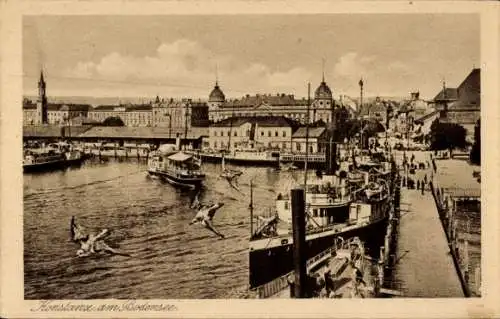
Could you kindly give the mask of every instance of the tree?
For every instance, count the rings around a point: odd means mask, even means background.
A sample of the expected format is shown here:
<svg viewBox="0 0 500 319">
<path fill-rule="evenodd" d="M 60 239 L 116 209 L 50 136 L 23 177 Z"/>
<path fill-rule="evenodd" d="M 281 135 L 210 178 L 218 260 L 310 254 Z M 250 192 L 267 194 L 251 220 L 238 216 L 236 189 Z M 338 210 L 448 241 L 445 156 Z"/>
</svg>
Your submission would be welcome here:
<svg viewBox="0 0 500 319">
<path fill-rule="evenodd" d="M 452 149 L 457 148 L 464 148 L 466 145 L 466 129 L 460 125 L 455 123 L 444 123 L 436 119 L 431 125 L 430 136 L 430 140 L 431 144 L 430 146 L 431 150 L 443 150 L 447 149 L 451 151 Z"/>
<path fill-rule="evenodd" d="M 111 116 L 113 117 L 109 117 L 104 120 L 103 123 L 104 126 L 126 126 L 120 117 Z"/>
<path fill-rule="evenodd" d="M 481 159 L 481 142 L 480 121 L 479 119 L 476 123 L 474 130 L 474 143 L 471 150 L 470 155 L 470 161 L 474 164 L 480 165 Z"/>
</svg>

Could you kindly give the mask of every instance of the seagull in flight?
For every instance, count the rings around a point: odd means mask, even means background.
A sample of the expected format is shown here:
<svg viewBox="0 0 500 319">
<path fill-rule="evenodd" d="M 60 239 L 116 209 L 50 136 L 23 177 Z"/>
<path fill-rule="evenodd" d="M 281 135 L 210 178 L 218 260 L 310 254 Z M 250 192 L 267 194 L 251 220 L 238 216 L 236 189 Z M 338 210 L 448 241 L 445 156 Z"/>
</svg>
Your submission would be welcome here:
<svg viewBox="0 0 500 319">
<path fill-rule="evenodd" d="M 219 209 L 225 204 L 220 202 L 209 206 L 200 204 L 198 198 L 198 194 L 193 203 L 192 208 L 198 209 L 198 212 L 189 224 L 190 225 L 197 223 L 201 224 L 203 226 L 214 233 L 222 239 L 226 237 L 215 229 L 212 223 L 213 218 L 218 209 Z"/>
<path fill-rule="evenodd" d="M 72 216 L 70 224 L 71 238 L 75 243 L 79 243 L 81 247 L 77 252 L 77 256 L 82 257 L 88 256 L 95 253 L 101 252 L 101 251 L 113 254 L 125 256 L 130 256 L 129 254 L 121 252 L 107 245 L 103 239 L 105 236 L 109 235 L 108 229 L 103 229 L 100 233 L 96 235 L 87 233 L 84 227 L 76 223 L 75 217 Z"/>
</svg>

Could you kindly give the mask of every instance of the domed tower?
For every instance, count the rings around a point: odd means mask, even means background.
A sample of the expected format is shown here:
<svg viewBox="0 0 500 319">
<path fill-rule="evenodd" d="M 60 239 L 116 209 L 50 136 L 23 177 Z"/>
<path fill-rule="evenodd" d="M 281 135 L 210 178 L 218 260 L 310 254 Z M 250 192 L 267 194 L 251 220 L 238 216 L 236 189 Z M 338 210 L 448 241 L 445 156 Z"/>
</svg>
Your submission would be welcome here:
<svg viewBox="0 0 500 319">
<path fill-rule="evenodd" d="M 209 100 L 208 101 L 210 106 L 215 105 L 213 106 L 218 106 L 225 102 L 225 96 L 224 94 L 220 88 L 217 81 L 216 82 L 214 89 L 211 92 L 209 96 Z"/>
<path fill-rule="evenodd" d="M 313 107 L 312 121 L 317 121 L 321 119 L 325 122 L 329 122 L 332 120 L 331 117 L 334 105 L 333 102 L 333 97 L 332 92 L 328 85 L 325 83 L 324 73 L 323 76 L 322 81 L 318 87 L 315 91 Z"/>
<path fill-rule="evenodd" d="M 211 92 L 209 96 L 208 102 L 210 118 L 212 120 L 215 116 L 216 118 L 216 113 L 218 109 L 225 101 L 225 96 L 218 84 L 218 81 L 216 81 L 215 86 Z"/>
</svg>

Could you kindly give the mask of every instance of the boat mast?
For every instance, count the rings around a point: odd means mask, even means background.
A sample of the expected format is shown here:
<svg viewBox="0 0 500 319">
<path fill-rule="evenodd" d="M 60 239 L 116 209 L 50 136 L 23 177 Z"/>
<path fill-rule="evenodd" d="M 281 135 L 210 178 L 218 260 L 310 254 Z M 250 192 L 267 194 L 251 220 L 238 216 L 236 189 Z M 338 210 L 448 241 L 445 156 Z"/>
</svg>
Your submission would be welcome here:
<svg viewBox="0 0 500 319">
<path fill-rule="evenodd" d="M 230 148 L 231 140 L 232 131 L 234 116 L 234 106 L 233 108 L 230 119 L 230 125 L 228 141 L 228 145 L 227 149 L 228 153 L 230 152 Z"/>
<path fill-rule="evenodd" d="M 252 238 L 253 234 L 253 181 L 251 178 L 250 183 L 250 203 L 249 207 L 250 211 L 250 231 L 251 233 L 250 238 Z"/>
<path fill-rule="evenodd" d="M 306 154 L 304 168 L 304 191 L 306 191 L 307 181 L 307 169 L 309 150 L 308 152 L 309 127 L 309 122 L 310 102 L 310 83 L 308 83 L 308 96 L 307 105 L 306 124 L 306 140 L 305 144 L 306 150 Z"/>
</svg>

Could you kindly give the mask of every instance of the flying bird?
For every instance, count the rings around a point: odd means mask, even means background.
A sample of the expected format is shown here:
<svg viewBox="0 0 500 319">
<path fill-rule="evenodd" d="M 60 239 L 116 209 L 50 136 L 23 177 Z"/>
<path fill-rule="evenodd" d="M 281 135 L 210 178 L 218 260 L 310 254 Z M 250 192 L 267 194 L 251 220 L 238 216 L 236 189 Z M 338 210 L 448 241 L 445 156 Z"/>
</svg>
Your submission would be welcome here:
<svg viewBox="0 0 500 319">
<path fill-rule="evenodd" d="M 77 252 L 77 256 L 82 257 L 88 256 L 95 253 L 101 252 L 101 251 L 113 254 L 125 256 L 130 256 L 129 254 L 121 252 L 107 245 L 103 239 L 105 236 L 109 235 L 109 231 L 107 229 L 103 229 L 100 233 L 96 235 L 87 233 L 84 227 L 76 223 L 74 215 L 72 216 L 70 224 L 71 238 L 75 243 L 79 243 L 81 247 Z"/>
<path fill-rule="evenodd" d="M 196 223 L 200 223 L 203 226 L 211 231 L 217 235 L 222 239 L 226 237 L 215 229 L 212 222 L 214 216 L 218 209 L 219 209 L 225 204 L 220 202 L 210 206 L 203 205 L 201 204 L 197 204 L 198 208 L 198 212 L 189 224 L 191 225 Z M 195 201 L 198 199 L 196 197 Z"/>
</svg>

